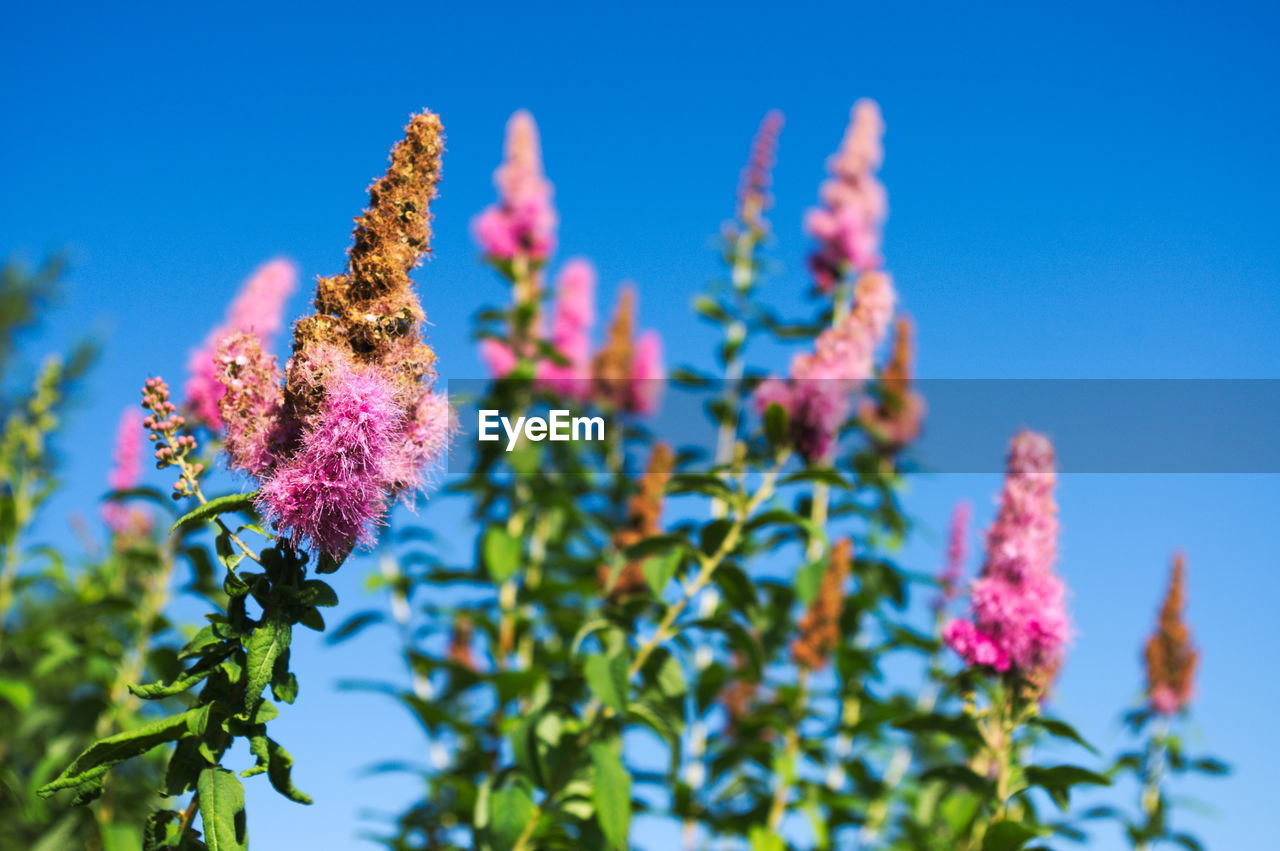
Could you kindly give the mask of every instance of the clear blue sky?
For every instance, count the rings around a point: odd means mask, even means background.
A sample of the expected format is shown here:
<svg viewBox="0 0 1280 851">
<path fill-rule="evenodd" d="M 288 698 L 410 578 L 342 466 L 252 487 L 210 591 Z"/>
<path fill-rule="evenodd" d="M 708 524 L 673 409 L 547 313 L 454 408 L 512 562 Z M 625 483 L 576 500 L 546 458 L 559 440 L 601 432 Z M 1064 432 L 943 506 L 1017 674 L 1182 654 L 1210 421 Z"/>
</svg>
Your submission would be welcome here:
<svg viewBox="0 0 1280 851">
<path fill-rule="evenodd" d="M 855 97 L 874 96 L 884 107 L 891 214 L 885 252 L 921 332 L 921 373 L 931 377 L 1280 377 L 1280 198 L 1277 8 L 1259 3 L 1075 3 L 1049 11 L 1026 4 L 647 4 L 333 4 L 194 7 L 22 3 L 7 10 L 1 38 L 0 253 L 71 247 L 75 266 L 57 323 L 32 352 L 95 329 L 108 345 L 64 441 L 69 488 L 45 518 L 44 534 L 68 541 L 67 515 L 94 513 L 116 415 L 149 372 L 179 380 L 187 351 L 219 317 L 238 283 L 258 262 L 280 253 L 298 260 L 306 280 L 341 269 L 351 219 L 409 112 L 427 106 L 441 113 L 450 136 L 433 259 L 418 275 L 445 375 L 476 375 L 466 318 L 503 291 L 475 261 L 468 219 L 489 200 L 504 119 L 518 106 L 536 113 L 562 217 L 562 255 L 590 255 L 608 288 L 624 277 L 640 283 L 642 321 L 663 328 L 673 360 L 707 361 L 709 334 L 686 313 L 688 298 L 717 270 L 709 239 L 730 211 L 738 171 L 757 120 L 775 106 L 788 115 L 777 176 L 778 302 L 795 307 L 804 284 L 800 223 Z M 1061 686 L 1059 710 L 1108 748 L 1117 740 L 1116 714 L 1138 692 L 1138 647 L 1151 622 L 1173 548 L 1189 552 L 1192 620 L 1205 656 L 1196 716 L 1206 746 L 1236 764 L 1234 778 L 1195 789 L 1218 813 L 1189 820 L 1214 849 L 1259 849 L 1273 842 L 1276 680 L 1269 650 L 1280 592 L 1280 550 L 1273 539 L 1280 484 L 1278 476 L 1078 476 L 1063 481 L 1063 560 L 1079 631 Z M 393 809 L 418 791 L 393 778 L 358 779 L 360 766 L 388 758 L 425 759 L 417 728 L 379 698 L 330 691 L 345 676 L 399 675 L 390 633 L 375 633 L 337 650 L 306 639 L 295 655 L 305 691 L 278 724 L 299 761 L 298 782 L 322 803 L 305 811 L 250 783 L 250 825 L 257 847 L 356 848 L 356 813 Z M 997 477 L 948 475 L 918 482 L 909 499 L 934 531 L 957 496 L 974 498 L 985 526 Z M 375 602 L 359 591 L 366 563 L 345 568 L 340 579 L 347 611 Z M 937 560 L 937 537 L 923 537 L 905 556 L 926 570 Z"/>
</svg>

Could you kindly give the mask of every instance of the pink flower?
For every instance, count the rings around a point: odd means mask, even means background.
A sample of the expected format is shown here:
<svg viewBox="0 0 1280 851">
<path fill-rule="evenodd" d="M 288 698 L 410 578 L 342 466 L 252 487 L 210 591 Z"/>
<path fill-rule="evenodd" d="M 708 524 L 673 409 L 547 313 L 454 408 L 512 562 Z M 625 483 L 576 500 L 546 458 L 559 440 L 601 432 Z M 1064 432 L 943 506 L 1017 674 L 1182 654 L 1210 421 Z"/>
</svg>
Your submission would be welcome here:
<svg viewBox="0 0 1280 851">
<path fill-rule="evenodd" d="M 1030 676 L 1056 670 L 1071 629 L 1065 606 L 1066 588 L 1053 570 L 1058 530 L 1057 509 L 1053 494 L 1056 479 L 1053 447 L 1046 437 L 1024 430 L 1013 437 L 999 513 L 987 536 L 987 556 L 981 576 L 972 587 L 972 621 L 956 621 L 948 626 L 945 639 L 970 664 L 1004 670 L 1011 666 Z M 986 648 L 992 647 L 997 651 L 993 656 Z"/>
<path fill-rule="evenodd" d="M 218 402 L 224 391 L 217 377 L 214 361 L 215 350 L 221 339 L 234 332 L 255 332 L 268 350 L 271 346 L 272 338 L 282 329 L 284 305 L 297 287 L 297 267 L 289 260 L 277 259 L 260 266 L 242 287 L 229 308 L 226 320 L 211 331 L 200 348 L 192 352 L 188 362 L 189 377 L 184 389 L 187 407 L 196 419 L 211 429 L 221 429 L 222 423 L 218 410 Z"/>
<path fill-rule="evenodd" d="M 824 331 L 816 340 L 814 353 L 796 355 L 792 362 L 789 382 L 784 383 L 775 379 L 763 383 L 756 391 L 756 406 L 762 415 L 771 404 L 780 404 L 787 412 L 792 439 L 801 456 L 811 463 L 828 458 L 843 425 L 850 417 L 853 392 L 872 374 L 875 339 L 867 315 L 855 310 L 839 324 Z"/>
<path fill-rule="evenodd" d="M 646 415 L 656 412 L 658 406 L 666 375 L 663 359 L 662 340 L 657 331 L 647 330 L 640 335 L 636 341 L 633 353 L 629 410 Z"/>
<path fill-rule="evenodd" d="M 406 503 L 412 504 L 414 496 L 426 486 L 426 470 L 433 461 L 445 455 L 451 436 L 458 428 L 456 415 L 446 394 L 433 391 L 423 393 L 414 407 L 401 439 L 396 445 L 389 461 L 387 471 L 389 491 L 402 496 Z"/>
<path fill-rule="evenodd" d="M 873 349 L 878 347 L 885 339 L 896 308 L 897 296 L 891 277 L 883 271 L 874 270 L 861 274 L 855 286 L 853 311 L 860 319 L 869 331 Z"/>
<path fill-rule="evenodd" d="M 941 590 L 935 605 L 940 611 L 957 595 L 964 576 L 968 550 L 968 540 L 972 511 L 970 503 L 966 500 L 960 500 L 953 510 L 949 532 L 945 565 L 939 577 Z"/>
<path fill-rule="evenodd" d="M 805 230 L 818 244 L 810 258 L 810 265 L 820 289 L 827 292 L 851 270 L 865 271 L 881 265 L 880 247 L 884 220 L 887 216 L 887 194 L 875 174 L 883 159 L 882 137 L 884 126 L 878 107 L 874 101 L 864 99 L 857 102 L 852 110 L 850 122 L 840 149 L 827 163 L 831 178 L 824 182 L 820 191 L 822 206 L 808 211 L 805 220 Z"/>
<path fill-rule="evenodd" d="M 240 332 L 229 335 L 220 342 L 214 360 L 218 370 L 217 380 L 226 391 L 218 403 L 220 417 L 225 427 L 225 449 L 230 467 L 257 477 L 266 476 L 285 453 L 298 428 L 297 423 L 287 422 L 282 413 L 283 401 L 282 375 L 276 358 L 263 350 L 257 334 Z"/>
<path fill-rule="evenodd" d="M 118 422 L 113 453 L 113 466 L 108 475 L 108 484 L 113 491 L 125 491 L 138 487 L 142 480 L 142 449 L 145 430 L 142 413 L 132 406 L 123 411 Z M 117 501 L 109 501 L 102 506 L 102 517 L 108 528 L 117 535 L 145 534 L 150 528 L 150 516 L 142 509 L 127 506 Z"/>
<path fill-rule="evenodd" d="M 576 259 L 568 262 L 557 279 L 555 304 L 552 315 L 550 341 L 558 352 L 569 361 L 566 365 L 544 360 L 538 366 L 538 382 L 551 390 L 570 397 L 585 398 L 590 394 L 591 362 L 591 347 L 590 332 L 595 320 L 595 297 L 596 277 L 594 267 L 586 260 Z"/>
<path fill-rule="evenodd" d="M 480 341 L 480 356 L 491 376 L 496 379 L 505 377 L 513 371 L 517 363 L 517 359 L 513 350 L 508 344 L 492 338 L 485 338 Z"/>
<path fill-rule="evenodd" d="M 507 124 L 504 162 L 494 173 L 494 182 L 499 194 L 498 203 L 487 208 L 477 217 L 473 225 L 475 238 L 487 256 L 500 260 L 509 260 L 522 253 L 535 261 L 545 261 L 555 248 L 557 217 L 552 201 L 553 187 L 544 175 L 537 127 L 532 116 L 527 111 L 521 110 L 513 114 Z"/>
<path fill-rule="evenodd" d="M 373 529 L 384 517 L 388 496 L 388 483 L 404 470 L 397 470 L 397 442 L 402 439 L 404 425 L 393 385 L 375 371 L 359 371 L 349 367 L 330 376 L 323 405 L 302 437 L 296 452 L 262 481 L 258 499 L 263 514 L 275 524 L 283 536 L 296 544 L 313 544 L 332 556 L 346 555 L 355 545 L 371 545 L 375 539 Z"/>
</svg>

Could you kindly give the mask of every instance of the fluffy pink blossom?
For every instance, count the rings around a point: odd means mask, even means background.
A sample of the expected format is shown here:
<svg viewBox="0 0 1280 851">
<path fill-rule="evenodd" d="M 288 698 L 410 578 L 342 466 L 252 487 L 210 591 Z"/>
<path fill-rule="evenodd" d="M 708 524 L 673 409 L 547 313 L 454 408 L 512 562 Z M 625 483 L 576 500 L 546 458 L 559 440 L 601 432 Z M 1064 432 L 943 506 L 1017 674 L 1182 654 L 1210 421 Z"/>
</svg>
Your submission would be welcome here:
<svg viewBox="0 0 1280 851">
<path fill-rule="evenodd" d="M 130 406 L 123 411 L 118 422 L 113 451 L 113 465 L 108 475 L 108 484 L 113 491 L 124 491 L 138 487 L 142 480 L 142 460 L 144 427 L 142 414 L 137 408 Z M 118 535 L 124 535 L 148 531 L 150 526 L 150 516 L 139 508 L 127 506 L 117 501 L 109 501 L 102 506 L 102 518 L 110 530 Z"/>
<path fill-rule="evenodd" d="M 388 485 L 391 492 L 402 496 L 407 503 L 411 504 L 415 495 L 426 486 L 426 470 L 432 462 L 446 453 L 451 435 L 457 430 L 457 418 L 447 395 L 441 392 L 427 391 L 422 394 L 414 407 L 401 439 L 395 446 L 387 467 Z"/>
<path fill-rule="evenodd" d="M 535 261 L 545 261 L 554 250 L 556 238 L 557 215 L 552 202 L 553 187 L 544 175 L 537 127 L 530 113 L 521 109 L 513 114 L 507 123 L 504 162 L 494 173 L 494 182 L 499 194 L 498 202 L 485 209 L 475 220 L 473 226 L 475 238 L 488 257 L 501 260 L 509 260 L 521 253 Z"/>
<path fill-rule="evenodd" d="M 1056 481 L 1053 446 L 1045 436 L 1024 430 L 1013 437 L 999 513 L 987 536 L 987 555 L 981 576 L 972 587 L 972 620 L 949 623 L 943 638 L 970 664 L 1004 671 L 1012 667 L 1030 676 L 1055 669 L 1071 630 L 1065 606 L 1065 587 L 1053 570 L 1058 530 L 1057 509 L 1053 494 Z"/>
<path fill-rule="evenodd" d="M 213 430 L 223 427 L 217 405 L 225 390 L 217 378 L 217 368 L 214 361 L 216 347 L 223 338 L 234 332 L 253 332 L 261 339 L 265 348 L 270 349 L 273 337 L 282 329 L 284 305 L 297 287 L 297 267 L 289 260 L 277 259 L 260 266 L 244 284 L 230 306 L 225 321 L 210 332 L 201 346 L 191 353 L 188 365 L 189 377 L 184 388 L 186 404 L 194 418 Z"/>
<path fill-rule="evenodd" d="M 862 274 L 855 285 L 853 310 L 868 330 L 872 343 L 872 349 L 877 348 L 885 339 L 894 315 L 897 301 L 897 295 L 891 276 L 883 271 L 873 270 Z"/>
<path fill-rule="evenodd" d="M 965 572 L 965 566 L 968 556 L 968 541 L 972 510 L 970 503 L 966 500 L 961 500 L 956 505 L 952 514 L 949 531 L 945 563 L 939 577 L 941 591 L 936 602 L 936 608 L 942 609 L 958 594 Z"/>
<path fill-rule="evenodd" d="M 405 471 L 397 469 L 397 443 L 403 439 L 404 424 L 393 385 L 377 372 L 349 368 L 331 375 L 327 383 L 325 402 L 302 437 L 296 452 L 262 481 L 257 502 L 264 515 L 276 524 L 282 535 L 296 544 L 312 544 L 335 557 L 347 554 L 355 545 L 371 545 L 375 539 L 373 528 L 383 520 L 388 500 L 388 482 Z"/>
<path fill-rule="evenodd" d="M 882 138 L 884 127 L 879 109 L 874 101 L 864 99 L 856 102 L 840 150 L 827 162 L 831 177 L 819 189 L 822 206 L 809 210 L 805 220 L 805 231 L 819 243 L 810 257 L 810 267 L 821 290 L 828 291 L 851 270 L 864 271 L 878 267 L 882 262 L 880 251 L 883 225 L 887 215 L 887 195 L 876 175 L 883 158 Z"/>
<path fill-rule="evenodd" d="M 647 330 L 637 338 L 633 352 L 630 402 L 628 407 L 631 411 L 642 414 L 653 414 L 657 409 L 666 376 L 661 337 L 656 330 Z"/>
<path fill-rule="evenodd" d="M 595 298 L 596 276 L 594 268 L 587 260 L 575 259 L 567 263 L 556 281 L 556 298 L 551 320 L 550 341 L 558 352 L 569 361 L 565 365 L 543 360 L 539 365 L 538 380 L 544 387 L 567 396 L 582 398 L 589 394 L 592 358 L 590 332 L 595 320 Z"/>
</svg>

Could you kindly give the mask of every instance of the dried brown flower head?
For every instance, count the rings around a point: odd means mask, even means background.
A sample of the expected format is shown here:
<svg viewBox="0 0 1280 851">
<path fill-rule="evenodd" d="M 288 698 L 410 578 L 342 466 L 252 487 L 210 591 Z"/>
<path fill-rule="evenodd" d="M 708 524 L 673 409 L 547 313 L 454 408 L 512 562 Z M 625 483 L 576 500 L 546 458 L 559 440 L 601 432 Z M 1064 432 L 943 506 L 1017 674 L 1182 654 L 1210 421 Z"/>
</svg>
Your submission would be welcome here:
<svg viewBox="0 0 1280 851">
<path fill-rule="evenodd" d="M 845 583 L 852 571 L 853 545 L 851 539 L 842 539 L 834 545 L 817 594 L 800 623 L 799 636 L 792 646 L 792 656 L 797 665 L 812 671 L 820 669 L 826 665 L 830 652 L 840 641 L 840 620 L 843 613 L 845 593 Z"/>
<path fill-rule="evenodd" d="M 471 671 L 476 671 L 477 667 L 471 644 L 474 633 L 474 625 L 470 618 L 464 615 L 459 615 L 454 619 L 447 652 L 447 657 L 449 661 L 461 667 Z"/>
<path fill-rule="evenodd" d="M 882 451 L 891 453 L 900 451 L 918 438 L 925 410 L 924 398 L 912 386 L 914 371 L 914 325 L 908 316 L 901 315 L 896 318 L 894 340 L 890 358 L 882 374 L 881 397 L 877 403 L 863 402 L 861 416 L 873 440 Z"/>
<path fill-rule="evenodd" d="M 636 296 L 634 287 L 628 284 L 621 288 L 617 308 L 604 345 L 595 356 L 592 372 L 596 398 L 622 410 L 628 405 L 631 392 L 631 380 L 633 372 L 636 311 Z"/>
<path fill-rule="evenodd" d="M 1184 619 L 1186 594 L 1185 581 L 1185 556 L 1179 553 L 1174 556 L 1169 587 L 1160 611 L 1156 629 L 1147 642 L 1144 653 L 1150 702 L 1152 710 L 1163 715 L 1173 715 L 1185 708 L 1193 696 L 1194 678 L 1199 656 L 1192 643 L 1190 631 Z"/>
<path fill-rule="evenodd" d="M 615 532 L 613 544 L 620 551 L 662 532 L 661 519 L 665 493 L 674 469 L 674 454 L 667 444 L 655 443 L 638 491 L 629 500 L 625 526 Z M 647 592 L 647 587 L 641 561 L 632 561 L 623 566 L 610 590 L 611 600 Z M 609 565 L 602 565 L 597 572 L 601 586 L 607 589 L 610 585 L 612 570 Z"/>
<path fill-rule="evenodd" d="M 429 204 L 435 195 L 443 149 L 443 130 L 438 116 L 425 111 L 413 117 L 405 129 L 405 137 L 392 148 L 388 172 L 370 187 L 370 205 L 357 220 L 346 272 L 318 280 L 314 315 L 299 320 L 294 327 L 294 354 L 287 373 L 287 401 L 292 409 L 304 417 L 320 403 L 315 393 L 335 357 L 381 366 L 407 398 L 415 400 L 425 380 L 433 374 L 434 354 L 421 335 L 425 317 L 408 273 L 428 254 L 431 233 Z"/>
</svg>

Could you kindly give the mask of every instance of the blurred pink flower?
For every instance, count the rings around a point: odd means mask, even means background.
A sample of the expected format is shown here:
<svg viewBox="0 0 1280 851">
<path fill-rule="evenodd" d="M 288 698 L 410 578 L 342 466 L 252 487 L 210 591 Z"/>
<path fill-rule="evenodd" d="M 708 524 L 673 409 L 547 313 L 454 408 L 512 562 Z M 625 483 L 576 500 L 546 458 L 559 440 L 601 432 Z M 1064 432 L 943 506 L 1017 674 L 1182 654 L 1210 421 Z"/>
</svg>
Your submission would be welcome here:
<svg viewBox="0 0 1280 851">
<path fill-rule="evenodd" d="M 883 224 L 887 216 L 887 195 L 876 175 L 883 158 L 882 138 L 884 127 L 879 108 L 873 100 L 858 100 L 852 110 L 850 122 L 839 150 L 827 163 L 831 176 L 820 188 L 821 207 L 810 209 L 805 218 L 805 231 L 819 243 L 810 257 L 810 266 L 820 290 L 828 291 L 850 271 L 864 271 L 881 266 L 880 248 Z"/>
<path fill-rule="evenodd" d="M 647 330 L 640 335 L 636 341 L 633 353 L 629 410 L 641 414 L 652 414 L 657 410 L 666 376 L 661 336 L 654 330 Z"/>
<path fill-rule="evenodd" d="M 958 595 L 965 572 L 965 565 L 968 555 L 968 541 L 972 510 L 971 504 L 966 500 L 961 500 L 954 506 L 949 531 L 945 564 L 939 576 L 940 591 L 934 607 L 941 610 Z"/>
<path fill-rule="evenodd" d="M 201 346 L 191 353 L 188 364 L 189 376 L 184 389 L 187 407 L 194 418 L 210 429 L 221 429 L 222 423 L 218 410 L 218 402 L 224 393 L 214 362 L 215 349 L 223 338 L 234 332 L 255 332 L 266 349 L 270 350 L 273 336 L 283 328 L 283 310 L 288 299 L 296 289 L 298 274 L 296 266 L 289 260 L 276 259 L 260 266 L 244 284 L 230 306 L 225 321 L 210 332 Z"/>
<path fill-rule="evenodd" d="M 141 484 L 143 471 L 142 462 L 144 427 L 142 412 L 131 405 L 121 413 L 116 432 L 113 453 L 113 465 L 108 475 L 108 484 L 112 491 L 126 491 L 137 487 Z M 140 508 L 127 506 L 115 500 L 104 503 L 101 514 L 108 528 L 117 535 L 144 534 L 150 529 L 150 515 Z"/>
<path fill-rule="evenodd" d="M 416 495 L 426 486 L 429 464 L 446 454 L 451 436 L 458 428 L 457 418 L 447 395 L 441 392 L 427 391 L 422 394 L 414 408 L 401 438 L 395 446 L 388 463 L 387 474 L 390 492 L 401 496 L 407 504 L 412 504 Z"/>
<path fill-rule="evenodd" d="M 545 261 L 555 249 L 557 217 L 552 201 L 553 187 L 544 175 L 537 127 L 530 113 L 521 109 L 513 114 L 507 123 L 504 162 L 494 173 L 494 182 L 499 194 L 499 202 L 485 209 L 475 220 L 473 226 L 475 238 L 487 256 L 501 260 L 510 260 L 518 254 L 525 254 L 532 261 Z"/>
<path fill-rule="evenodd" d="M 1013 437 L 999 513 L 987 536 L 987 556 L 981 576 L 972 586 L 972 620 L 951 622 L 944 633 L 948 644 L 970 664 L 1003 671 L 1013 667 L 1031 677 L 1056 670 L 1071 629 L 1065 607 L 1066 588 L 1053 570 L 1058 530 L 1057 509 L 1053 494 L 1056 481 L 1053 445 L 1042 435 L 1024 430 Z"/>
<path fill-rule="evenodd" d="M 589 395 L 591 384 L 591 328 L 595 320 L 595 298 L 596 276 L 594 268 L 587 260 L 575 259 L 567 263 L 556 281 L 556 298 L 551 320 L 550 341 L 557 351 L 568 360 L 567 364 L 560 364 L 547 360 L 540 362 L 538 370 L 539 383 L 555 392 L 571 397 L 584 398 Z"/>
<path fill-rule="evenodd" d="M 496 379 L 505 377 L 513 371 L 517 363 L 517 359 L 510 345 L 492 338 L 485 338 L 480 341 L 480 356 L 491 376 Z"/>
</svg>

